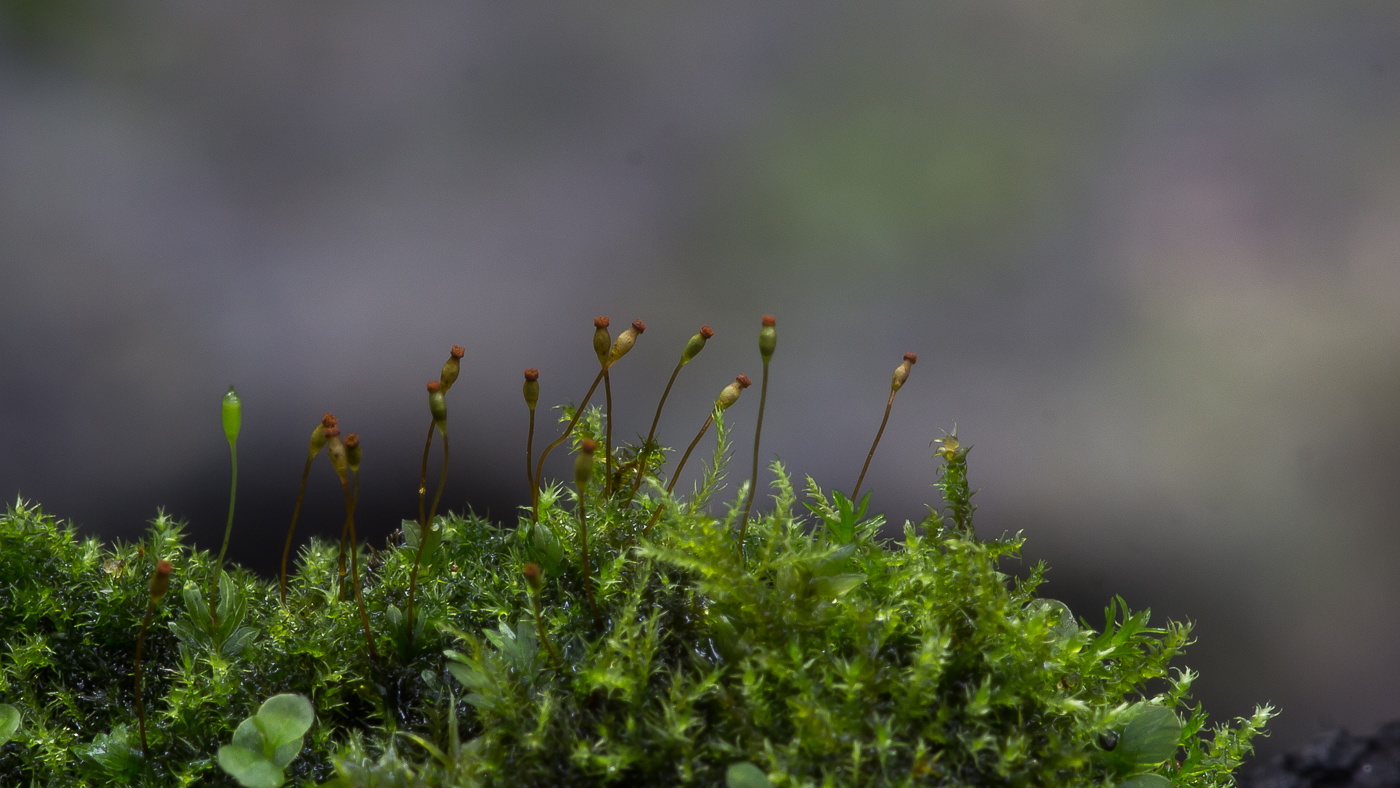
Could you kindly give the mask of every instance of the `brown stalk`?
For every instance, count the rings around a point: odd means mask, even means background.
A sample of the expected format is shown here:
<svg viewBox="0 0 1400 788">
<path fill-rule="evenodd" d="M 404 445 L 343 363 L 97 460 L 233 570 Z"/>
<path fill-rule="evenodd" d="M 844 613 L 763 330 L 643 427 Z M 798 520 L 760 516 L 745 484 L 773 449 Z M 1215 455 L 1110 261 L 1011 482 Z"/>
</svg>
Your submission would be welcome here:
<svg viewBox="0 0 1400 788">
<path fill-rule="evenodd" d="M 600 370 L 590 388 L 563 432 L 557 439 L 546 446 L 536 463 L 534 477 L 535 484 L 532 488 L 532 499 L 533 517 L 535 522 L 539 522 L 539 484 L 542 479 L 542 467 L 548 455 L 568 438 L 583 413 L 586 406 L 604 376 L 604 370 Z"/>
<path fill-rule="evenodd" d="M 419 536 L 419 543 L 411 576 L 407 606 L 408 626 L 406 640 L 408 648 L 411 649 L 413 635 L 416 585 L 425 548 L 445 482 L 448 458 L 448 438 L 444 421 L 443 436 L 443 452 L 444 460 L 439 483 L 427 521 L 420 519 Z M 420 512 L 421 514 L 422 495 L 420 491 Z"/>
<path fill-rule="evenodd" d="M 768 359 L 764 358 L 763 373 L 760 397 L 760 402 L 755 433 L 753 457 L 753 468 L 750 485 L 739 532 L 738 545 L 741 552 L 744 541 L 749 514 L 756 490 L 758 478 L 759 444 L 766 401 L 766 393 L 768 382 Z"/>
<path fill-rule="evenodd" d="M 758 484 L 758 472 L 760 452 L 760 439 L 766 403 L 766 394 L 768 382 L 769 363 L 774 352 L 776 341 L 776 319 L 771 315 L 764 315 L 761 321 L 762 325 L 759 341 L 760 351 L 763 362 L 763 374 L 759 408 L 755 433 L 753 453 L 753 463 L 750 486 L 740 526 L 737 546 L 742 557 L 743 546 L 748 519 Z"/>
<path fill-rule="evenodd" d="M 558 669 L 563 673 L 566 669 L 564 663 L 554 648 L 546 631 L 540 610 L 539 596 L 543 586 L 542 569 L 535 563 L 531 562 L 526 564 L 523 570 L 528 592 L 531 599 L 532 610 L 540 640 Z"/>
<path fill-rule="evenodd" d="M 672 473 L 672 477 L 666 488 L 668 495 L 673 491 L 674 487 L 687 460 L 700 440 L 713 422 L 713 414 L 706 420 L 699 431 L 686 450 L 676 468 Z M 643 536 L 647 535 L 658 520 L 661 512 L 665 506 L 663 501 L 657 507 L 643 531 Z"/>
<path fill-rule="evenodd" d="M 715 412 L 722 412 L 735 403 L 743 389 L 751 386 L 751 380 L 745 375 L 739 374 L 734 382 L 724 388 L 716 401 L 713 409 L 698 433 L 686 450 L 672 475 L 667 487 L 667 495 L 671 494 L 690 455 L 713 421 Z M 643 536 L 647 535 L 658 519 L 665 504 L 663 500 L 657 507 L 643 530 Z"/>
<path fill-rule="evenodd" d="M 689 340 L 678 363 L 669 379 L 658 405 L 646 440 L 643 444 L 640 455 L 637 459 L 637 474 L 623 508 L 630 505 L 639 488 L 645 468 L 647 458 L 653 447 L 653 442 L 662 410 L 680 370 L 694 358 L 704 347 L 706 343 L 715 334 L 708 325 L 703 325 L 698 333 Z"/>
<path fill-rule="evenodd" d="M 157 563 L 156 570 L 151 579 L 147 607 L 137 642 L 134 667 L 134 678 L 135 700 L 143 757 L 149 759 L 150 755 L 146 732 L 146 725 L 142 692 L 142 661 L 145 637 L 150 625 L 155 606 L 168 589 L 170 576 L 174 566 L 168 561 L 162 560 Z"/>
<path fill-rule="evenodd" d="M 586 514 L 586 488 L 592 473 L 596 443 L 592 440 L 584 440 L 575 463 L 575 479 L 578 498 L 578 511 L 582 552 L 583 572 L 583 583 L 596 626 L 601 628 L 602 623 L 592 589 L 589 553 L 588 548 Z"/>
<path fill-rule="evenodd" d="M 354 473 L 355 479 L 352 491 L 345 478 L 341 479 L 347 505 L 347 518 L 344 528 L 349 534 L 352 572 L 351 579 L 358 610 L 366 640 L 368 653 L 372 662 L 378 667 L 377 651 L 374 646 L 366 607 L 363 598 L 359 576 L 357 538 L 354 523 L 354 512 L 357 504 L 360 473 L 356 469 Z"/>
<path fill-rule="evenodd" d="M 286 604 L 286 589 L 287 567 L 290 550 L 292 545 L 294 532 L 303 500 L 308 478 L 314 454 L 307 458 L 301 478 L 299 492 L 297 497 L 293 515 L 285 543 L 281 562 L 280 581 L 280 593 L 282 604 Z"/>
<path fill-rule="evenodd" d="M 604 493 L 605 498 L 611 495 L 612 477 L 612 403 L 609 368 L 605 366 L 603 370 L 605 394 L 605 466 Z"/>
<path fill-rule="evenodd" d="M 643 444 L 640 455 L 637 459 L 637 474 L 626 501 L 624 504 L 624 508 L 630 504 L 639 488 L 645 468 L 646 461 L 652 445 L 662 410 L 680 370 L 687 361 L 684 359 L 676 365 L 659 402 L 646 440 Z"/>
<path fill-rule="evenodd" d="M 869 451 L 851 497 L 852 502 L 858 500 L 859 492 L 871 461 L 880 441 L 887 423 L 895 396 L 902 386 L 906 382 L 912 366 L 917 360 L 917 355 L 913 353 L 906 353 L 902 362 L 896 369 L 892 379 L 890 392 L 882 420 L 876 436 Z"/>
</svg>

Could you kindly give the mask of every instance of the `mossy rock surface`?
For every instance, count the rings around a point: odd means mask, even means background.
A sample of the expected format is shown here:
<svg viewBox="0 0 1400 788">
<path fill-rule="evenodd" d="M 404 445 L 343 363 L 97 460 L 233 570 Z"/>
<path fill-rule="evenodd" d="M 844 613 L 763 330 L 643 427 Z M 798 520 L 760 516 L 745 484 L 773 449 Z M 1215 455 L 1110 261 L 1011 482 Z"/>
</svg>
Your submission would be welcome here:
<svg viewBox="0 0 1400 788">
<path fill-rule="evenodd" d="M 735 543 L 744 487 L 717 517 L 708 510 L 724 479 L 727 452 L 721 419 L 719 445 L 694 495 L 673 499 L 646 483 L 634 500 L 605 495 L 601 461 L 585 497 L 590 573 L 585 578 L 577 491 L 545 487 L 538 525 L 527 515 L 514 528 L 456 515 L 440 518 L 422 567 L 412 623 L 405 612 L 417 537 L 359 553 L 360 583 L 376 657 L 371 658 L 352 588 L 341 589 L 336 544 L 315 540 L 301 552 L 283 604 L 276 583 L 234 567 L 216 591 L 212 559 L 183 542 L 180 525 L 162 514 L 139 543 L 103 546 L 29 505 L 11 506 L 0 524 L 0 702 L 13 706 L 21 720 L 0 750 L 0 785 L 236 785 L 216 763 L 219 750 L 270 697 L 290 692 L 309 699 L 316 715 L 301 752 L 285 769 L 291 785 L 720 785 L 762 774 L 772 786 L 875 785 L 1077 786 L 1146 785 L 1225 786 L 1271 711 L 1207 731 L 1205 711 L 1187 700 L 1194 672 L 1168 667 L 1189 641 L 1189 627 L 1170 621 L 1156 627 L 1115 599 L 1095 625 L 1037 594 L 1043 566 L 1018 581 L 998 564 L 1019 554 L 1020 536 L 982 540 L 974 535 L 964 449 L 949 449 L 939 482 L 949 507 L 885 540 L 882 522 L 808 483 L 800 496 L 784 467 L 772 466 L 773 498 Z M 145 644 L 143 693 L 150 755 L 142 756 L 131 671 L 155 560 L 176 565 L 169 594 L 157 605 Z M 537 617 L 522 572 L 528 562 L 544 568 Z M 1128 757 L 1111 749 L 1124 731 L 1153 754 Z M 576 441 L 596 432 L 597 413 L 582 421 Z"/>
</svg>

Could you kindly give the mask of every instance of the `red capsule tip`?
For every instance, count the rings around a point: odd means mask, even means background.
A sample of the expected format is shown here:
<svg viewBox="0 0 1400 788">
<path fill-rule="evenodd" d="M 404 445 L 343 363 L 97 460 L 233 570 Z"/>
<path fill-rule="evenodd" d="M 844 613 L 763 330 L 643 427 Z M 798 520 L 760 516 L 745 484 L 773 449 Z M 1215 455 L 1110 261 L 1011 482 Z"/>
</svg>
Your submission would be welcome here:
<svg viewBox="0 0 1400 788">
<path fill-rule="evenodd" d="M 752 383 L 751 379 L 747 376 L 743 374 L 740 374 L 735 378 L 741 389 L 750 387 Z"/>
<path fill-rule="evenodd" d="M 596 441 L 590 439 L 586 439 L 581 442 L 581 448 L 584 453 L 591 454 L 595 452 L 597 446 Z"/>
<path fill-rule="evenodd" d="M 427 390 L 430 392 L 435 392 L 441 389 L 441 383 L 437 380 L 433 380 L 426 384 Z"/>
<path fill-rule="evenodd" d="M 539 370 L 535 368 L 526 368 L 524 371 L 524 377 L 526 381 L 534 382 L 539 380 Z"/>
<path fill-rule="evenodd" d="M 166 578 L 173 572 L 173 565 L 168 560 L 160 560 L 156 567 L 156 574 Z"/>
<path fill-rule="evenodd" d="M 608 328 L 610 325 L 610 321 L 608 317 L 604 316 L 594 317 L 594 321 L 595 328 L 600 329 Z"/>
<path fill-rule="evenodd" d="M 327 413 L 322 416 L 321 423 L 323 428 L 328 429 L 334 427 L 338 424 L 338 419 L 330 413 Z"/>
<path fill-rule="evenodd" d="M 454 345 L 451 348 L 450 352 L 451 358 L 460 359 L 465 355 L 465 347 Z"/>
<path fill-rule="evenodd" d="M 332 428 L 325 429 L 323 434 L 327 438 L 332 438 L 340 436 L 340 429 L 337 427 L 330 427 Z"/>
<path fill-rule="evenodd" d="M 917 354 L 910 352 L 904 354 L 903 358 L 912 365 L 917 362 L 918 358 Z"/>
<path fill-rule="evenodd" d="M 762 315 L 762 325 L 766 327 L 775 327 L 776 323 L 776 318 L 771 315 Z"/>
<path fill-rule="evenodd" d="M 344 443 L 347 449 L 353 449 L 359 445 L 359 438 L 357 433 L 351 433 L 345 438 Z"/>
<path fill-rule="evenodd" d="M 532 582 L 537 580 L 540 578 L 541 572 L 539 565 L 532 562 L 526 564 L 523 568 L 523 574 L 527 580 Z"/>
<path fill-rule="evenodd" d="M 632 322 L 631 326 L 636 333 L 640 335 L 646 330 L 646 326 L 642 320 L 637 319 Z"/>
<path fill-rule="evenodd" d="M 699 333 L 706 341 L 714 336 L 714 332 L 709 325 L 702 325 Z"/>
</svg>

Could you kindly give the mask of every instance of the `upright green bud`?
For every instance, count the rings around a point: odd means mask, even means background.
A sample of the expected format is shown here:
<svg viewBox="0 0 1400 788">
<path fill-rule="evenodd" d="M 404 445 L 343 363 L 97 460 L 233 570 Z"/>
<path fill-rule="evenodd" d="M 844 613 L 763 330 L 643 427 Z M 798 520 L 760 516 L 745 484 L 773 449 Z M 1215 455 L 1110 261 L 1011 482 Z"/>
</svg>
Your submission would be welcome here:
<svg viewBox="0 0 1400 788">
<path fill-rule="evenodd" d="M 917 362 L 917 355 L 911 352 L 904 354 L 903 361 L 894 372 L 891 385 L 892 391 L 897 392 L 907 380 L 913 364 Z"/>
<path fill-rule="evenodd" d="M 609 317 L 604 316 L 594 318 L 595 331 L 593 339 L 593 345 L 600 364 L 606 368 L 611 345 L 611 339 L 608 330 L 610 323 Z"/>
<path fill-rule="evenodd" d="M 760 351 L 763 359 L 766 363 L 773 355 L 776 343 L 776 320 L 774 316 L 765 314 L 762 318 L 762 326 L 760 334 L 759 343 Z"/>
<path fill-rule="evenodd" d="M 943 437 L 932 441 L 938 445 L 934 455 L 941 456 L 946 460 L 951 460 L 955 458 L 958 452 L 961 447 L 959 438 L 957 436 L 956 426 L 952 434 L 945 434 Z"/>
<path fill-rule="evenodd" d="M 160 560 L 157 565 L 149 586 L 151 601 L 158 602 L 168 590 L 173 566 L 168 560 Z"/>
<path fill-rule="evenodd" d="M 544 584 L 542 571 L 540 567 L 537 563 L 531 562 L 525 565 L 522 571 L 526 584 L 532 594 L 538 595 L 542 591 Z"/>
<path fill-rule="evenodd" d="M 722 411 L 733 405 L 739 397 L 742 390 L 752 385 L 752 381 L 745 375 L 741 374 L 736 377 L 735 381 L 723 389 L 716 402 L 716 406 Z"/>
<path fill-rule="evenodd" d="M 596 442 L 590 439 L 584 439 L 581 444 L 581 450 L 576 458 L 575 467 L 575 477 L 576 485 L 580 490 L 584 488 L 591 478 L 594 462 L 594 453 L 596 449 Z"/>
<path fill-rule="evenodd" d="M 361 462 L 362 453 L 358 434 L 352 433 L 345 438 L 344 443 L 347 463 L 350 470 L 358 473 Z"/>
<path fill-rule="evenodd" d="M 338 421 L 331 413 L 325 413 L 321 421 L 313 431 L 309 443 L 309 458 L 313 458 L 326 446 L 327 442 L 326 430 L 333 428 L 337 425 Z"/>
<path fill-rule="evenodd" d="M 712 338 L 714 334 L 713 330 L 707 325 L 703 325 L 698 333 L 691 337 L 684 349 L 681 360 L 682 365 L 687 364 L 704 348 L 708 339 Z"/>
<path fill-rule="evenodd" d="M 531 411 L 535 411 L 539 396 L 539 371 L 535 368 L 528 368 L 524 370 L 525 381 L 523 385 L 523 394 L 528 407 Z"/>
<path fill-rule="evenodd" d="M 445 432 L 447 414 L 441 381 L 431 381 L 426 385 L 429 396 L 429 404 L 431 416 L 439 429 Z"/>
<path fill-rule="evenodd" d="M 241 427 L 241 400 L 231 384 L 223 398 L 222 409 L 222 424 L 228 442 L 231 446 L 235 444 Z"/>
<path fill-rule="evenodd" d="M 343 482 L 347 480 L 348 462 L 347 449 L 344 443 L 339 437 L 340 431 L 338 427 L 334 427 L 326 431 L 328 457 L 335 471 Z"/>
<path fill-rule="evenodd" d="M 622 332 L 612 345 L 606 365 L 610 366 L 632 349 L 638 336 L 647 329 L 642 320 L 638 319 L 633 321 L 630 327 Z"/>
<path fill-rule="evenodd" d="M 441 386 L 444 393 L 449 390 L 460 374 L 460 359 L 464 356 L 465 350 L 462 346 L 452 345 L 450 352 L 450 356 L 443 366 L 440 376 Z"/>
</svg>

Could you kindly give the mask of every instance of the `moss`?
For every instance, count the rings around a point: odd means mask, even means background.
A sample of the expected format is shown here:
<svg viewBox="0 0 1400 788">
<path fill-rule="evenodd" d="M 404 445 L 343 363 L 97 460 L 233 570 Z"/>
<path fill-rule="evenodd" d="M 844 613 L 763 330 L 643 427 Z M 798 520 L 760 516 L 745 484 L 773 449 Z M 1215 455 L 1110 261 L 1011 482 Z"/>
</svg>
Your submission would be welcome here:
<svg viewBox="0 0 1400 788">
<path fill-rule="evenodd" d="M 514 528 L 456 514 L 438 518 L 424 548 L 414 622 L 403 613 L 419 541 L 411 521 L 382 551 L 361 546 L 361 582 L 379 661 L 370 661 L 353 595 L 339 587 L 336 545 L 316 540 L 302 550 L 283 605 L 276 583 L 234 567 L 222 580 L 216 611 L 205 605 L 214 559 L 184 543 L 181 526 L 162 512 L 140 542 L 104 546 L 21 501 L 0 517 L 0 699 L 20 710 L 21 728 L 0 750 L 0 785 L 235 785 L 214 760 L 239 723 L 273 695 L 293 692 L 312 700 L 317 718 L 288 774 L 299 785 L 748 785 L 764 775 L 773 786 L 870 785 L 1144 785 L 1225 786 L 1272 710 L 1211 730 L 1188 694 L 1195 673 L 1168 667 L 1190 641 L 1189 625 L 1150 626 L 1148 613 L 1111 600 L 1097 629 L 1037 593 L 1044 566 L 1019 581 L 998 567 L 1021 550 L 1020 535 L 981 540 L 974 533 L 965 446 L 944 440 L 939 484 L 949 507 L 885 540 L 883 519 L 808 480 L 800 497 L 787 470 L 775 462 L 772 509 L 751 518 L 742 547 L 734 539 L 748 484 L 741 484 L 719 518 L 707 506 L 725 478 L 728 432 L 717 412 L 718 444 L 702 480 L 688 497 L 668 497 L 653 453 L 641 494 L 606 496 L 604 473 L 594 473 L 585 494 L 592 572 L 583 576 L 576 490 L 552 485 L 541 490 L 539 523 L 526 511 Z M 144 692 L 151 757 L 142 758 L 133 707 L 132 660 L 153 566 L 162 558 L 176 565 L 170 592 L 157 609 L 146 647 Z M 560 661 L 542 647 L 522 567 L 542 567 L 539 618 Z M 600 413 L 589 410 L 572 436 L 576 444 L 602 430 Z M 618 449 L 614 482 L 633 478 L 635 450 Z M 1156 736 L 1167 749 L 1150 758 L 1136 741 Z M 585 601 L 590 582 L 603 618 L 599 628 Z M 658 506 L 665 507 L 649 537 L 641 533 Z"/>
</svg>

